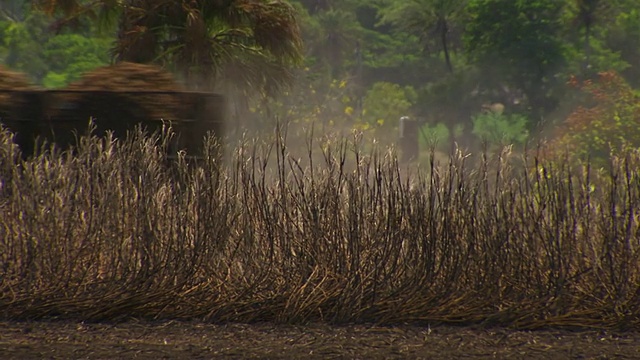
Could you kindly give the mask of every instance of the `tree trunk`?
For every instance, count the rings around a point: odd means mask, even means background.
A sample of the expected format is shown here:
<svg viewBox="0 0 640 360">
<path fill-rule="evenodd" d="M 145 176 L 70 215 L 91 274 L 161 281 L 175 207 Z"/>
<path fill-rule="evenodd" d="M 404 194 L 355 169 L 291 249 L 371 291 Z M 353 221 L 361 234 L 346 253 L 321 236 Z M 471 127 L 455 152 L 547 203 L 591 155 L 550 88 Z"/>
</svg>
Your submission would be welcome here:
<svg viewBox="0 0 640 360">
<path fill-rule="evenodd" d="M 441 34 L 440 32 L 441 38 L 441 42 L 445 56 L 445 60 L 447 65 L 447 67 L 450 73 L 453 73 L 453 67 L 451 62 L 450 55 L 448 47 L 447 35 L 448 31 L 448 26 L 446 20 L 442 19 L 440 20 L 441 24 Z"/>
</svg>

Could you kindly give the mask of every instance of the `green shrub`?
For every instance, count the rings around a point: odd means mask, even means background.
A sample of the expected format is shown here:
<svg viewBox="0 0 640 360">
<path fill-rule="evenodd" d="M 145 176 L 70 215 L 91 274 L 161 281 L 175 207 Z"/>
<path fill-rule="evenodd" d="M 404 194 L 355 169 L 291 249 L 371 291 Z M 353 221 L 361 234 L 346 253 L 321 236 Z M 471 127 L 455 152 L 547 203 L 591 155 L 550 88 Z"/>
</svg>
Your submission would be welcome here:
<svg viewBox="0 0 640 360">
<path fill-rule="evenodd" d="M 422 126 L 419 134 L 420 138 L 421 148 L 429 148 L 435 146 L 439 148 L 447 148 L 451 137 L 449 128 L 445 124 L 441 123 L 436 123 L 438 124 L 432 125 L 426 124 Z"/>
<path fill-rule="evenodd" d="M 374 127 L 382 127 L 386 129 L 397 127 L 400 117 L 409 115 L 410 110 L 416 101 L 417 95 L 414 89 L 410 86 L 403 87 L 397 84 L 385 82 L 378 82 L 373 85 L 367 93 L 363 101 L 363 110 L 364 108 L 363 118 L 364 122 Z"/>
<path fill-rule="evenodd" d="M 569 83 L 588 97 L 585 103 L 574 110 L 569 116 L 555 131 L 548 148 L 548 153 L 560 156 L 567 152 L 579 158 L 591 157 L 596 162 L 602 164 L 609 160 L 611 153 L 616 153 L 625 149 L 640 147 L 640 98 L 632 88 L 616 72 L 602 72 L 595 81 L 589 80 L 581 82 L 574 78 Z"/>
<path fill-rule="evenodd" d="M 477 138 L 491 146 L 495 146 L 515 144 L 522 144 L 528 139 L 528 121 L 525 116 L 517 114 L 506 115 L 500 112 L 492 111 L 488 111 L 477 115 L 472 118 L 473 127 L 472 132 Z"/>
</svg>

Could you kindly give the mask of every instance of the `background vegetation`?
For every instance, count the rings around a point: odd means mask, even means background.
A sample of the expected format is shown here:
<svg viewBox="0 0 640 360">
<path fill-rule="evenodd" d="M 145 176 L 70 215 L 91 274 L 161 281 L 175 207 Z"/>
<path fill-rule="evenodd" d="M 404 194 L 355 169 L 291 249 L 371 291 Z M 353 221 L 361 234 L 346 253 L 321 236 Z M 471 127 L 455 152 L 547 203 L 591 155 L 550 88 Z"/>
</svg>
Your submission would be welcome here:
<svg viewBox="0 0 640 360">
<path fill-rule="evenodd" d="M 0 62 L 29 75 L 35 83 L 48 87 L 61 87 L 78 78 L 81 73 L 114 60 L 159 63 L 193 88 L 213 89 L 225 93 L 231 99 L 234 121 L 242 130 L 272 128 L 276 118 L 342 131 L 356 128 L 393 142 L 399 116 L 406 115 L 418 118 L 445 136 L 440 147 L 449 150 L 451 140 L 475 149 L 484 139 L 518 139 L 539 140 L 539 134 L 562 140 L 552 142 L 561 147 L 572 141 L 571 125 L 560 127 L 568 132 L 548 134 L 547 130 L 583 114 L 574 110 L 594 105 L 569 80 L 597 81 L 601 72 L 617 74 L 620 86 L 629 88 L 628 101 L 637 101 L 637 88 L 640 84 L 640 15 L 636 0 L 542 0 L 520 1 L 496 0 L 342 0 L 301 0 L 266 2 L 261 0 L 199 1 L 180 6 L 174 1 L 148 2 L 9 0 L 0 4 Z M 503 116 L 483 116 L 484 106 L 499 103 L 504 106 Z M 476 129 L 479 117 L 486 128 L 505 133 L 488 135 Z M 620 143 L 602 133 L 602 143 Z"/>
</svg>

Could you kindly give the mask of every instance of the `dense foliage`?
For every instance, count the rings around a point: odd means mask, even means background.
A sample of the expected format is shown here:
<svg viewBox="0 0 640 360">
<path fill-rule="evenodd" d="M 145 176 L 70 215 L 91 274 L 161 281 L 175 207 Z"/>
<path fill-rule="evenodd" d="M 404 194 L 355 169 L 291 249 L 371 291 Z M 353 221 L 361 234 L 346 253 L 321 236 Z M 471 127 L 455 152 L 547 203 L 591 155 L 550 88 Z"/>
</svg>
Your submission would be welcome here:
<svg viewBox="0 0 640 360">
<path fill-rule="evenodd" d="M 608 159 L 611 154 L 617 154 L 626 149 L 640 148 L 640 96 L 618 74 L 611 72 L 604 72 L 599 74 L 598 79 L 581 81 L 572 78 L 571 84 L 582 91 L 587 97 L 586 105 L 577 107 L 562 125 L 557 128 L 551 148 L 556 154 L 568 151 L 571 155 L 584 157 L 591 156 L 599 160 Z"/>
<path fill-rule="evenodd" d="M 577 89 L 566 84 L 573 76 L 581 81 L 598 78 L 600 72 L 615 72 L 632 88 L 640 85 L 640 13 L 635 0 L 454 0 L 373 0 L 297 0 L 272 2 L 259 0 L 193 1 L 180 7 L 176 1 L 148 2 L 13 0 L 0 3 L 0 62 L 30 75 L 35 83 L 50 87 L 61 87 L 76 79 L 82 72 L 117 59 L 159 63 L 172 70 L 192 87 L 213 88 L 230 95 L 232 113 L 244 128 L 272 123 L 276 117 L 306 124 L 339 125 L 340 129 L 354 128 L 393 138 L 394 131 L 377 131 L 378 127 L 394 130 L 400 114 L 416 117 L 427 124 L 424 128 L 438 128 L 462 134 L 457 141 L 478 145 L 480 137 L 473 120 L 482 115 L 484 105 L 498 103 L 504 104 L 504 119 L 517 119 L 517 128 L 526 120 L 526 132 L 533 136 L 561 123 L 581 104 Z M 347 83 L 337 91 L 332 85 Z"/>
</svg>

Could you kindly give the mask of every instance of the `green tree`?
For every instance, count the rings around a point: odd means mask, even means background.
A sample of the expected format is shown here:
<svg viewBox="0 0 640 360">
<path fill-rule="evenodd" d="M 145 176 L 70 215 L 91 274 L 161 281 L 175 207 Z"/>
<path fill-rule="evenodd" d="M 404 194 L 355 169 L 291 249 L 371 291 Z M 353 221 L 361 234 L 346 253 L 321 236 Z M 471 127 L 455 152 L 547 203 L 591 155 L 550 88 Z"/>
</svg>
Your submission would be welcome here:
<svg viewBox="0 0 640 360">
<path fill-rule="evenodd" d="M 464 36 L 465 49 L 470 59 L 482 69 L 485 76 L 482 80 L 483 86 L 503 87 L 507 86 L 523 93 L 524 99 L 528 104 L 532 118 L 538 121 L 553 110 L 557 105 L 558 99 L 552 95 L 559 79 L 557 75 L 563 68 L 565 63 L 561 16 L 564 2 L 559 0 L 469 0 L 468 11 L 470 15 Z"/>
<path fill-rule="evenodd" d="M 375 2 L 366 0 L 322 1 L 302 1 L 293 1 L 300 10 L 307 57 L 306 63 L 317 78 L 324 78 L 324 85 L 318 85 L 318 89 L 327 86 L 335 80 L 349 79 L 348 94 L 352 100 L 354 117 L 360 117 L 363 109 L 362 103 L 368 89 L 378 82 L 388 82 L 406 85 L 419 86 L 435 74 L 427 70 L 431 63 L 442 63 L 441 59 L 431 58 L 421 50 L 422 46 L 417 36 L 398 29 L 391 25 L 379 23 L 378 7 Z"/>
<path fill-rule="evenodd" d="M 17 0 L 13 0 L 0 3 L 0 62 L 13 69 L 28 74 L 34 83 L 44 85 L 48 87 L 61 87 L 76 79 L 83 73 L 96 67 L 107 64 L 110 60 L 109 55 L 109 49 L 113 40 L 103 36 L 97 36 L 95 25 L 85 21 L 75 23 L 73 28 L 53 30 L 51 26 L 51 19 L 33 7 L 31 1 Z"/>
<path fill-rule="evenodd" d="M 571 28 L 582 32 L 582 50 L 581 73 L 588 77 L 596 75 L 599 71 L 616 70 L 621 70 L 621 66 L 617 64 L 608 68 L 599 68 L 596 57 L 605 58 L 610 62 L 615 61 L 620 62 L 619 56 L 610 50 L 606 41 L 606 34 L 615 22 L 618 13 L 627 13 L 623 3 L 627 0 L 610 0 L 606 1 L 598 0 L 573 0 L 567 4 Z"/>
<path fill-rule="evenodd" d="M 48 70 L 48 65 L 43 60 L 41 56 L 44 44 L 54 35 L 48 31 L 46 18 L 39 13 L 26 12 L 14 13 L 6 16 L 4 20 L 0 21 L 0 62 L 15 70 L 29 74 L 34 82 L 40 82 Z"/>
<path fill-rule="evenodd" d="M 306 34 L 305 44 L 307 45 L 308 56 L 316 60 L 316 64 L 329 67 L 329 72 L 333 78 L 343 77 L 349 65 L 348 58 L 353 56 L 354 49 L 357 45 L 362 32 L 354 13 L 342 10 L 329 9 L 329 10 L 317 12 L 314 16 L 309 18 L 310 25 Z"/>
<path fill-rule="evenodd" d="M 112 41 L 107 38 L 101 38 L 97 37 L 91 38 L 78 34 L 64 34 L 53 37 L 44 45 L 43 54 L 44 61 L 48 64 L 49 70 L 43 80 L 43 86 L 50 88 L 56 88 L 63 87 L 71 82 L 80 78 L 84 73 L 92 70 L 98 67 L 106 65 L 110 62 L 109 51 Z"/>
<path fill-rule="evenodd" d="M 620 7 L 628 10 L 624 11 L 619 11 L 614 21 L 609 25 L 606 40 L 612 52 L 620 54 L 620 59 L 630 65 L 620 71 L 628 83 L 635 87 L 640 87 L 640 9 L 631 7 L 632 1 L 628 0 L 625 7 Z"/>
<path fill-rule="evenodd" d="M 116 60 L 144 63 L 156 63 L 172 67 L 183 75 L 188 83 L 195 87 L 215 88 L 221 84 L 238 87 L 243 92 L 258 90 L 265 94 L 273 94 L 293 81 L 291 68 L 300 62 L 302 54 L 300 32 L 295 12 L 287 2 L 279 0 L 195 0 L 191 1 L 167 0 L 102 0 L 87 2 L 79 0 L 39 0 L 41 8 L 50 14 L 63 15 L 61 23 L 83 16 L 92 16 L 102 20 L 116 19 L 118 34 L 113 50 Z"/>
<path fill-rule="evenodd" d="M 451 60 L 450 49 L 450 39 L 453 27 L 457 27 L 460 20 L 462 19 L 467 0 L 409 0 L 405 1 L 383 0 L 380 8 L 381 24 L 389 23 L 409 33 L 415 34 L 421 39 L 427 47 L 437 39 L 435 42 L 439 44 L 444 54 L 446 64 L 449 72 L 453 72 L 454 68 Z"/>
</svg>

